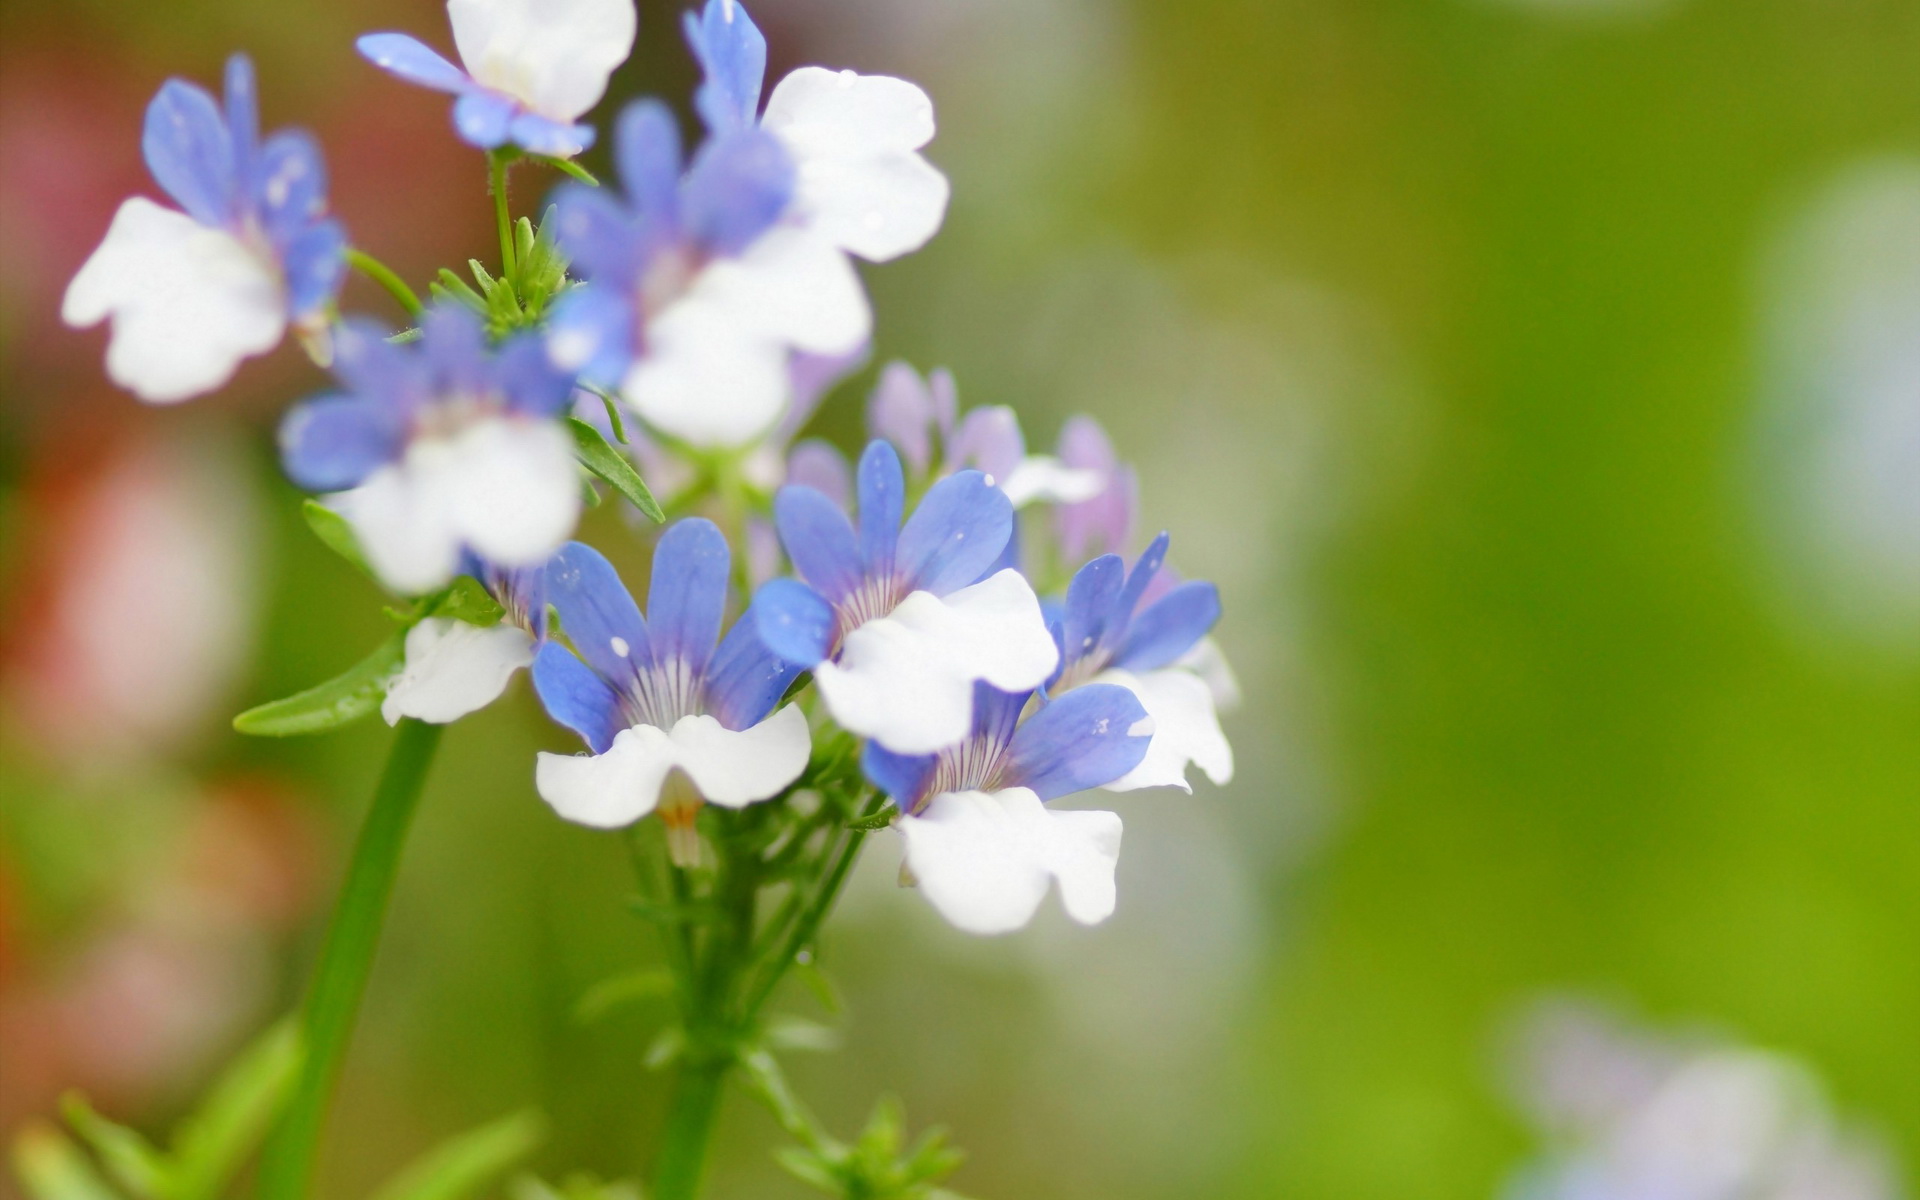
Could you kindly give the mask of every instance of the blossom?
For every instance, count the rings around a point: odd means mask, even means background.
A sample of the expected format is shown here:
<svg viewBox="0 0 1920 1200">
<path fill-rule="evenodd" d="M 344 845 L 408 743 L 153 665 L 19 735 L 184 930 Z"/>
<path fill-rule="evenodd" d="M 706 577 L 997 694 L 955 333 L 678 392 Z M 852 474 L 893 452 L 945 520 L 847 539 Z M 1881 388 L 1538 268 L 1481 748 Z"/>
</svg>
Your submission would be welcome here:
<svg viewBox="0 0 1920 1200">
<path fill-rule="evenodd" d="M 537 566 L 558 548 L 573 528 L 581 502 L 581 484 L 568 434 L 554 418 L 568 402 L 572 382 L 552 369 L 535 337 L 520 335 L 489 352 L 478 316 L 450 304 L 428 311 L 417 346 L 390 345 L 372 323 L 348 320 L 339 328 L 335 372 L 347 390 L 307 401 L 290 412 L 279 433 L 285 468 L 295 482 L 314 491 L 340 492 L 331 503 L 351 524 L 375 573 L 401 593 L 423 593 L 451 580 L 467 550 L 502 568 Z"/>
<path fill-rule="evenodd" d="M 1124 688 L 1102 683 L 1086 686 L 1041 704 L 1023 721 L 1032 692 L 1006 693 L 976 684 L 971 731 L 966 740 L 935 755 L 903 756 L 870 742 L 863 753 L 863 769 L 893 800 L 901 813 L 894 823 L 904 839 L 906 869 L 935 908 L 959 929 L 979 934 L 1005 933 L 1027 925 L 1055 879 L 1067 914 L 1084 925 L 1104 921 L 1116 906 L 1114 875 L 1121 841 L 1121 820 L 1114 812 L 1050 810 L 1044 802 L 1108 783 L 1135 768 L 1149 751 L 1150 718 L 1138 699 Z"/>
<path fill-rule="evenodd" d="M 1138 493 L 1137 479 L 1132 468 L 1119 461 L 1103 428 L 1094 418 L 1077 414 L 1062 426 L 1057 456 L 1067 468 L 1089 471 L 1100 477 L 1102 486 L 1086 499 L 1062 503 L 1055 509 L 1055 526 L 1063 557 L 1068 561 L 1085 561 L 1099 554 L 1124 553 L 1131 541 Z"/>
<path fill-rule="evenodd" d="M 488 705 L 501 695 L 515 672 L 532 664 L 536 650 L 546 637 L 545 570 L 541 567 L 504 569 L 466 554 L 463 571 L 477 580 L 504 611 L 500 620 L 485 625 L 450 616 L 427 616 L 406 633 L 403 666 L 388 684 L 380 712 L 391 726 L 404 716 L 437 724 L 449 723 Z"/>
<path fill-rule="evenodd" d="M 1219 725 L 1212 677 L 1228 684 L 1224 663 L 1205 636 L 1219 619 L 1221 605 L 1215 584 L 1198 581 L 1179 582 L 1154 597 L 1155 584 L 1160 584 L 1169 538 L 1163 531 L 1129 570 L 1118 555 L 1104 555 L 1083 566 L 1073 577 L 1055 627 L 1062 650 L 1062 670 L 1047 686 L 1058 695 L 1092 680 L 1122 686 L 1138 697 L 1154 722 L 1153 745 L 1133 770 L 1107 783 L 1108 790 L 1121 791 L 1169 785 L 1191 791 L 1185 775 L 1189 763 L 1199 766 L 1217 785 L 1229 782 L 1233 772 L 1233 753 Z"/>
<path fill-rule="evenodd" d="M 108 376 L 150 403 L 172 403 L 214 390 L 230 380 L 242 359 L 264 353 L 279 344 L 289 323 L 317 331 L 343 279 L 345 236 L 339 223 L 326 217 L 326 173 L 318 144 L 304 131 L 285 130 L 259 141 L 255 73 L 246 55 L 234 55 L 226 64 L 225 109 L 204 89 L 178 79 L 167 80 L 146 109 L 142 154 L 156 182 L 180 207 L 176 211 L 139 196 L 122 201 L 104 239 L 72 280 L 63 299 L 62 318 L 70 327 L 88 327 L 111 318 L 112 329 L 106 361 Z"/>
<path fill-rule="evenodd" d="M 1016 510 L 1037 502 L 1072 504 L 1092 500 L 1106 485 L 1106 478 L 1095 470 L 1074 467 L 1051 455 L 1028 455 L 1016 412 L 1009 406 L 985 406 L 958 417 L 957 392 L 950 372 L 939 368 L 924 379 L 905 362 L 888 363 L 868 403 L 869 434 L 894 443 L 916 475 L 938 466 L 942 475 L 969 467 L 981 470 L 1006 493 Z M 936 435 L 943 461 L 936 460 Z"/>
<path fill-rule="evenodd" d="M 622 827 L 660 808 L 678 861 L 690 862 L 695 848 L 692 820 L 699 800 L 734 808 L 772 797 L 799 776 L 810 756 L 810 735 L 806 719 L 794 704 L 774 709 L 799 669 L 777 658 L 761 643 L 749 614 L 720 637 L 731 563 L 729 547 L 715 524 L 691 517 L 670 526 L 657 543 L 645 617 L 605 558 L 584 544 L 568 543 L 546 569 L 547 594 L 574 652 L 550 640 L 538 653 L 533 670 L 534 685 L 549 715 L 584 738 L 591 756 L 540 753 L 536 771 L 537 792 L 566 820 L 602 828 Z"/>
<path fill-rule="evenodd" d="M 754 605 L 761 636 L 775 654 L 811 670 L 828 709 L 843 727 L 903 754 L 929 754 L 964 739 L 973 721 L 974 684 L 979 680 L 1005 691 L 1032 690 L 1052 674 L 1059 657 L 1030 584 L 1013 568 L 989 572 L 1009 541 L 1013 514 L 1006 496 L 977 471 L 963 471 L 935 484 L 902 527 L 905 480 L 899 457 L 889 444 L 877 440 L 869 445 L 858 466 L 859 531 L 833 501 L 815 489 L 789 484 L 775 496 L 775 523 L 785 550 L 803 580 L 775 579 L 760 590 Z"/>
<path fill-rule="evenodd" d="M 700 16 L 687 15 L 686 33 L 706 75 L 695 101 L 709 135 L 684 173 L 676 124 L 658 101 L 636 102 L 616 124 L 615 159 L 625 201 L 580 185 L 559 194 L 559 240 L 588 283 L 565 298 L 553 313 L 550 344 L 555 361 L 603 387 L 616 389 L 641 417 L 666 434 L 701 447 L 746 445 L 775 425 L 788 399 L 790 354 L 840 355 L 863 345 L 872 327 L 871 309 L 849 256 L 884 262 L 923 245 L 944 218 L 947 180 L 917 152 L 933 135 L 932 104 L 919 88 L 902 80 L 804 67 L 782 79 L 757 118 L 766 54 L 765 40 L 740 5 L 712 0 Z"/>
<path fill-rule="evenodd" d="M 532 153 L 566 158 L 590 147 L 596 131 L 578 121 L 602 98 L 610 75 L 629 56 L 636 36 L 637 18 L 633 0 L 448 0 L 447 11 L 464 71 L 410 35 L 388 32 L 365 35 L 355 43 L 361 54 L 377 66 L 406 81 L 457 96 L 452 116 L 458 134 L 477 148 L 492 149 L 512 143 Z"/>
</svg>

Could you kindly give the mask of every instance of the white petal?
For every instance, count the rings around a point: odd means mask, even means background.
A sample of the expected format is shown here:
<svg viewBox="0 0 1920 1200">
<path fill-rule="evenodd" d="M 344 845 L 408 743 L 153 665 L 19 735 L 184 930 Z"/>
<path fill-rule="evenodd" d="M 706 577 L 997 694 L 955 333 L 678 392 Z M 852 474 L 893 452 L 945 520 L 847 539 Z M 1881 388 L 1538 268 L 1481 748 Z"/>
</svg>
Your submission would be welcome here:
<svg viewBox="0 0 1920 1200">
<path fill-rule="evenodd" d="M 871 334 L 872 313 L 858 275 L 844 253 L 828 238 L 805 226 L 779 225 L 754 241 L 741 256 L 715 259 L 689 288 L 689 297 L 715 306 L 743 329 L 811 354 L 848 354 Z"/>
<path fill-rule="evenodd" d="M 390 684 L 381 712 L 390 725 L 404 716 L 439 724 L 454 721 L 493 702 L 503 691 L 515 671 L 532 664 L 534 639 L 524 630 L 506 621 L 488 628 L 436 616 L 422 621 L 407 633 L 404 666 Z"/>
<path fill-rule="evenodd" d="M 873 261 L 885 261 L 922 246 L 941 225 L 949 196 L 948 180 L 915 151 L 933 137 L 933 104 L 920 88 L 903 80 L 807 67 L 788 74 L 770 96 L 762 123 L 788 146 L 798 168 L 797 208 L 807 221 L 838 246 Z"/>
<path fill-rule="evenodd" d="M 838 660 L 817 666 L 814 677 L 831 714 L 847 729 L 902 754 L 929 754 L 964 739 L 971 727 L 973 682 L 981 679 L 1006 692 L 1038 688 L 1057 664 L 1057 652 L 1030 585 L 1010 568 L 942 599 L 924 591 L 910 594 L 887 616 L 867 622 L 847 634 Z"/>
<path fill-rule="evenodd" d="M 543 752 L 538 755 L 535 780 L 538 793 L 562 818 L 599 829 L 625 826 L 653 811 L 659 800 L 662 784 L 675 765 L 676 751 L 667 733 L 653 726 L 641 725 L 621 731 L 604 754 L 571 756 Z"/>
<path fill-rule="evenodd" d="M 504 567 L 539 566 L 565 542 L 577 522 L 583 494 L 570 440 L 557 421 L 499 417 L 478 422 L 448 440 L 418 440 L 408 453 L 408 466 L 442 493 L 450 528 L 480 555 Z"/>
<path fill-rule="evenodd" d="M 1238 707 L 1242 698 L 1242 692 L 1236 676 L 1215 639 L 1210 636 L 1203 638 L 1174 664 L 1192 671 L 1206 682 L 1218 711 L 1230 713 Z"/>
<path fill-rule="evenodd" d="M 1081 503 L 1097 495 L 1105 488 L 1106 478 L 1098 471 L 1068 467 L 1053 456 L 1039 455 L 1025 457 L 1008 477 L 997 482 L 1017 510 L 1035 501 L 1063 504 Z"/>
<path fill-rule="evenodd" d="M 778 342 L 742 327 L 725 307 L 689 296 L 668 307 L 648 328 L 648 350 L 623 379 L 622 393 L 638 414 L 660 431 L 705 449 L 746 445 L 770 428 L 784 411 L 788 393 L 787 350 Z"/>
<path fill-rule="evenodd" d="M 757 725 L 743 731 L 728 730 L 710 715 L 694 715 L 681 718 L 670 732 L 677 760 L 706 801 L 733 809 L 774 796 L 803 772 L 810 757 L 810 732 L 804 715 L 796 705 L 787 705 Z"/>
<path fill-rule="evenodd" d="M 1146 757 L 1132 771 L 1104 787 L 1120 793 L 1146 787 L 1170 786 L 1192 791 L 1185 775 L 1189 762 L 1201 768 L 1214 783 L 1224 785 L 1232 779 L 1234 768 L 1233 751 L 1220 727 L 1211 690 L 1200 676 L 1176 666 L 1136 674 L 1115 670 L 1102 673 L 1095 681 L 1119 684 L 1136 694 L 1154 726 Z"/>
<path fill-rule="evenodd" d="M 1105 812 L 1052 812 L 1028 789 L 1016 788 L 990 793 L 975 791 L 937 794 L 919 816 L 902 816 L 896 823 L 905 841 L 905 864 L 930 902 L 957 928 L 977 934 L 997 934 L 1019 929 L 1028 923 L 1044 897 L 1050 878 L 1060 880 L 1063 904 L 1072 918 L 1086 925 L 1100 922 L 1112 913 L 1115 901 L 1114 872 L 1122 836 L 1119 816 Z"/>
<path fill-rule="evenodd" d="M 559 121 L 575 122 L 601 99 L 611 73 L 628 57 L 634 43 L 637 21 L 633 0 L 448 0 L 448 11 L 459 53 L 469 73 L 480 83 L 515 97 L 534 113 Z"/>
<path fill-rule="evenodd" d="M 211 391 L 228 381 L 244 358 L 265 352 L 280 342 L 286 326 L 285 302 L 277 268 L 226 231 L 201 226 L 190 217 L 137 196 L 122 203 L 104 239 L 73 279 L 63 299 L 62 319 L 71 326 L 84 327 L 112 317 L 112 331 L 106 363 L 108 376 L 146 401 L 167 404 Z"/>
<path fill-rule="evenodd" d="M 333 495 L 327 502 L 350 523 L 372 570 L 388 586 L 401 594 L 418 595 L 445 584 L 457 573 L 461 546 L 435 496 L 419 487 L 402 464 L 392 464 L 374 471 L 358 489 Z"/>
</svg>

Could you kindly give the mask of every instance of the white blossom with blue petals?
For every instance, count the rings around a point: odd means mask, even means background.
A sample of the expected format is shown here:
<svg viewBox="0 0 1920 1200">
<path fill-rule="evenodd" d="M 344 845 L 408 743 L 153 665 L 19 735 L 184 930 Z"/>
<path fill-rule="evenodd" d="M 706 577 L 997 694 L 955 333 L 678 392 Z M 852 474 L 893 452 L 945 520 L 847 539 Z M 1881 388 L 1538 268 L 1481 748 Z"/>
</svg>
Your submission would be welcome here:
<svg viewBox="0 0 1920 1200">
<path fill-rule="evenodd" d="M 380 712 L 390 726 L 407 717 L 437 724 L 449 723 L 489 705 L 503 693 L 516 671 L 531 666 L 537 649 L 546 637 L 545 567 L 503 569 L 468 555 L 463 571 L 474 577 L 505 610 L 503 619 L 487 626 L 447 616 L 430 616 L 407 632 L 402 669 L 389 681 Z"/>
<path fill-rule="evenodd" d="M 108 376 L 150 403 L 172 403 L 211 391 L 229 381 L 243 359 L 264 353 L 280 343 L 289 323 L 317 335 L 343 278 L 345 238 L 340 225 L 327 217 L 325 167 L 317 144 L 304 132 L 287 130 L 259 140 L 255 75 L 249 58 L 236 54 L 227 62 L 225 108 L 205 90 L 179 79 L 167 80 L 147 108 L 141 148 L 154 179 L 180 207 L 173 210 L 143 197 L 128 198 L 118 209 L 105 238 L 71 281 L 62 304 L 62 318 L 69 326 L 88 327 L 110 319 L 112 328 L 106 362 Z"/>
</svg>

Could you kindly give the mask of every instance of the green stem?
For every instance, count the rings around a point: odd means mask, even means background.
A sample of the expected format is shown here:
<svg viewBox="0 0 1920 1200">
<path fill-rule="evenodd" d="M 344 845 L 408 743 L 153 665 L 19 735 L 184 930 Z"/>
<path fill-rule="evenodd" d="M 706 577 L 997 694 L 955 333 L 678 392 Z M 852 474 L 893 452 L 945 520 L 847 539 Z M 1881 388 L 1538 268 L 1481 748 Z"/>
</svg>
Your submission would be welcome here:
<svg viewBox="0 0 1920 1200">
<path fill-rule="evenodd" d="M 496 150 L 488 152 L 489 176 L 490 189 L 493 197 L 503 265 L 503 276 L 513 284 L 517 294 L 518 282 L 515 248 L 507 192 L 507 172 L 514 155 L 511 151 Z"/>
<path fill-rule="evenodd" d="M 698 1200 L 708 1148 L 730 1060 L 723 1056 L 687 1060 L 680 1068 L 664 1131 L 662 1149 L 655 1168 L 654 1200 Z"/>
<path fill-rule="evenodd" d="M 742 1009 L 742 1023 L 750 1026 L 800 953 L 817 935 L 818 929 L 830 911 L 851 870 L 865 836 L 865 831 L 849 827 L 828 872 L 806 908 L 776 949 L 768 958 L 759 979 L 748 994 Z"/>
<path fill-rule="evenodd" d="M 358 836 L 306 1002 L 303 1024 L 304 1061 L 287 1105 L 263 1153 L 258 1193 L 262 1200 L 303 1200 L 308 1193 L 322 1126 L 366 984 L 404 842 L 443 728 L 406 718 L 400 724 L 371 805 Z"/>
<path fill-rule="evenodd" d="M 423 306 L 416 293 L 390 268 L 372 256 L 360 250 L 350 248 L 344 253 L 347 263 L 380 285 L 405 309 L 409 316 L 417 320 L 422 315 Z"/>
</svg>

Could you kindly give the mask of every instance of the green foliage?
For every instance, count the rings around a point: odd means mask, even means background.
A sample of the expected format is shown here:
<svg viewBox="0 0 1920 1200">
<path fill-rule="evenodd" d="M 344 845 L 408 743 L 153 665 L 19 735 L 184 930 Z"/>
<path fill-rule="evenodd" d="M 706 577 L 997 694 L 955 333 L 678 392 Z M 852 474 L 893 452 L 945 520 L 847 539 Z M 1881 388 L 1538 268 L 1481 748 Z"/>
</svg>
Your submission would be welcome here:
<svg viewBox="0 0 1920 1200">
<path fill-rule="evenodd" d="M 960 1166 L 964 1156 L 947 1143 L 945 1132 L 937 1128 L 928 1131 L 910 1146 L 906 1143 L 904 1109 L 896 1099 L 887 1096 L 877 1103 L 864 1130 L 851 1146 L 824 1139 L 815 1145 L 786 1147 L 776 1152 L 776 1158 L 789 1173 L 813 1187 L 844 1200 L 959 1200 L 939 1185 Z"/>
<path fill-rule="evenodd" d="M 676 986 L 673 977 L 663 969 L 652 968 L 620 974 L 601 981 L 587 990 L 575 1005 L 575 1019 L 584 1024 L 593 1022 L 622 1007 L 671 994 Z"/>
<path fill-rule="evenodd" d="M 460 1200 L 473 1195 L 530 1153 L 545 1136 L 545 1120 L 536 1112 L 522 1111 L 446 1140 L 419 1158 L 377 1191 L 371 1200 Z"/>
<path fill-rule="evenodd" d="M 251 708 L 233 719 L 234 730 L 253 736 L 281 737 L 327 732 L 376 712 L 385 694 L 387 683 L 404 661 L 404 632 L 396 632 L 365 658 L 335 678 L 294 695 Z"/>
<path fill-rule="evenodd" d="M 473 280 L 471 284 L 449 268 L 442 268 L 429 289 L 433 301 L 459 303 L 484 318 L 489 335 L 496 340 L 539 324 L 554 299 L 569 286 L 566 273 L 569 262 L 557 247 L 552 234 L 553 210 L 549 208 L 537 229 L 527 217 L 520 217 L 511 230 L 516 254 L 512 271 L 497 277 L 475 258 L 468 263 Z"/>
<path fill-rule="evenodd" d="M 85 1149 L 54 1126 L 45 1122 L 30 1124 L 15 1140 L 13 1156 L 16 1173 L 33 1200 L 215 1200 L 225 1193 L 248 1154 L 254 1151 L 286 1095 L 301 1059 L 297 1033 L 292 1022 L 282 1022 L 249 1046 L 216 1081 L 202 1102 L 179 1123 L 167 1149 L 158 1148 L 140 1133 L 101 1116 L 83 1097 L 73 1093 L 62 1101 L 63 1116 Z"/>
<path fill-rule="evenodd" d="M 374 577 L 352 528 L 341 514 L 310 498 L 302 503 L 302 514 L 308 526 L 321 542 L 370 578 Z"/>
<path fill-rule="evenodd" d="M 570 416 L 566 421 L 574 439 L 578 460 L 589 470 L 609 484 L 653 522 L 664 523 L 665 515 L 643 480 L 628 459 L 613 448 L 593 425 Z"/>
</svg>

